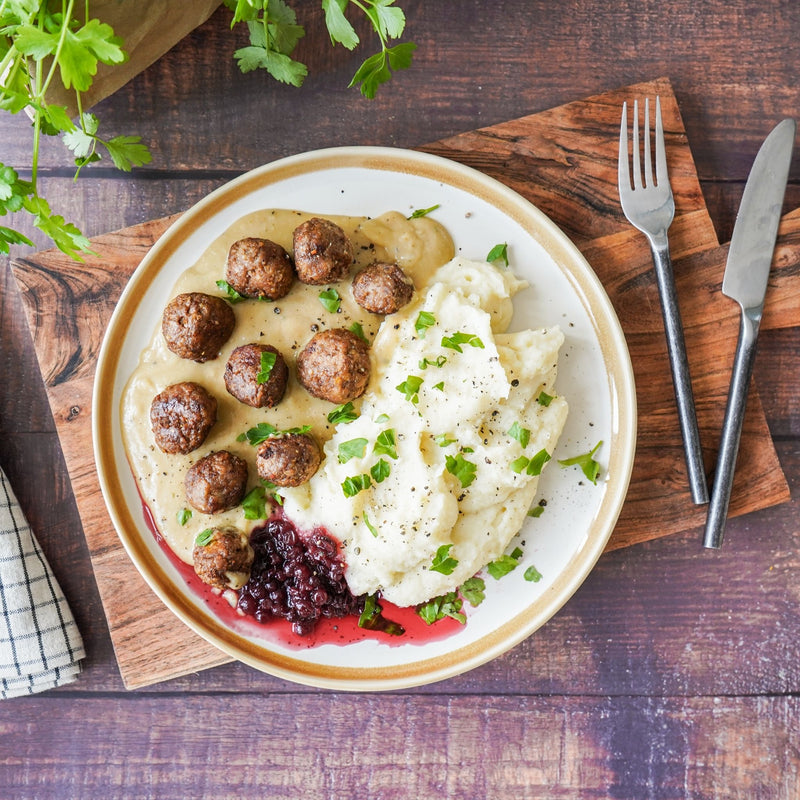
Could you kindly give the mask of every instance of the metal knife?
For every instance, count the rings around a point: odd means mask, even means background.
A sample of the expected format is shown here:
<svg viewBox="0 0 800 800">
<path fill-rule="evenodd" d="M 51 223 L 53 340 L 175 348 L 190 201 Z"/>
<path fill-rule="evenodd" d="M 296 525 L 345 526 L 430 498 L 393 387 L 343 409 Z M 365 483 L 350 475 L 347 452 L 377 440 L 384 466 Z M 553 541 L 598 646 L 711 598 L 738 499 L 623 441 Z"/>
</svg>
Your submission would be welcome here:
<svg viewBox="0 0 800 800">
<path fill-rule="evenodd" d="M 721 438 L 716 471 L 702 544 L 709 549 L 721 547 L 726 522 L 747 397 L 756 351 L 756 344 L 789 171 L 797 123 L 792 119 L 785 119 L 774 128 L 762 145 L 756 157 L 746 184 L 731 240 L 722 288 L 723 294 L 738 302 L 741 308 L 741 320 Z"/>
</svg>

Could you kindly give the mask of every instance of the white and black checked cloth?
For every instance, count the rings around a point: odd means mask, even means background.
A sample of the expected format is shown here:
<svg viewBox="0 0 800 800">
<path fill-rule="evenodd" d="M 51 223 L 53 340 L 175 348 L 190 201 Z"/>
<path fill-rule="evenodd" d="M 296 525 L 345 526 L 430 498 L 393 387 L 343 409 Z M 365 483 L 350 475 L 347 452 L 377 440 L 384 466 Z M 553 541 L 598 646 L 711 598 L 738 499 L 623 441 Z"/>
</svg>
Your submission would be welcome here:
<svg viewBox="0 0 800 800">
<path fill-rule="evenodd" d="M 0 470 L 0 698 L 7 698 L 36 693 L 73 681 L 81 671 L 80 661 L 85 655 L 81 636 L 63 594 L 26 520 L 1 468 Z"/>
</svg>

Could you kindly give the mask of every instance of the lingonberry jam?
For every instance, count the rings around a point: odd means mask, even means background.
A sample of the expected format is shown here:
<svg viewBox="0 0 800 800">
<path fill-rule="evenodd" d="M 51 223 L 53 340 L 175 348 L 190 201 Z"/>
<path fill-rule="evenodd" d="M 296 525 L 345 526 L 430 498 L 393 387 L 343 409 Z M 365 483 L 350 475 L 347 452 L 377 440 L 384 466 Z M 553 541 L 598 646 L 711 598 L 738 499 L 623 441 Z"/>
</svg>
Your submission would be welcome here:
<svg viewBox="0 0 800 800">
<path fill-rule="evenodd" d="M 364 606 L 364 598 L 357 598 L 350 592 L 344 577 L 345 566 L 340 556 L 338 543 L 321 530 L 315 530 L 307 538 L 301 538 L 293 524 L 283 516 L 276 516 L 252 531 L 250 539 L 255 555 L 250 578 L 239 592 L 238 607 L 240 611 L 263 623 L 276 618 L 283 618 L 291 622 L 293 632 L 299 635 L 309 635 L 321 618 L 337 618 L 360 614 Z"/>
</svg>

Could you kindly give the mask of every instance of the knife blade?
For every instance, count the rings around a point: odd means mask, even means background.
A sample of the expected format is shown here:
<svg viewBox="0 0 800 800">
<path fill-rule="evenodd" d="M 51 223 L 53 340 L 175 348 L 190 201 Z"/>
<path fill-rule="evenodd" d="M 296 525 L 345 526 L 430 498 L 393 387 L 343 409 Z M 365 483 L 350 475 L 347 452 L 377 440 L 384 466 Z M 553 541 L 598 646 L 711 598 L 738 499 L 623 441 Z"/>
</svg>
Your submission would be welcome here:
<svg viewBox="0 0 800 800">
<path fill-rule="evenodd" d="M 733 231 L 722 287 L 722 293 L 739 303 L 741 312 L 740 327 L 722 430 L 717 465 L 704 533 L 703 547 L 718 549 L 722 543 L 729 505 L 749 385 L 752 374 L 759 328 L 761 320 L 796 132 L 796 122 L 792 119 L 784 119 L 768 135 L 756 156 L 747 181 Z"/>
</svg>

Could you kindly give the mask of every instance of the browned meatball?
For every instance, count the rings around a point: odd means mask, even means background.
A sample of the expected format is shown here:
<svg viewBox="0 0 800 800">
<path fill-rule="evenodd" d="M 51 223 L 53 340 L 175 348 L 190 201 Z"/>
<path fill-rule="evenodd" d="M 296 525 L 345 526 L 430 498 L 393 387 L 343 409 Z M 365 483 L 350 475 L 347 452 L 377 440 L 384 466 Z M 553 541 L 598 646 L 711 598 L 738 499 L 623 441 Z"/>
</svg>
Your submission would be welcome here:
<svg viewBox="0 0 800 800">
<path fill-rule="evenodd" d="M 298 380 L 314 396 L 339 404 L 355 399 L 364 393 L 370 377 L 370 362 L 368 346 L 365 341 L 347 329 L 337 328 L 320 332 L 314 335 L 297 357 Z"/>
<path fill-rule="evenodd" d="M 283 397 L 287 386 L 288 370 L 285 360 L 278 350 L 270 345 L 252 343 L 235 348 L 225 365 L 224 382 L 229 393 L 241 402 L 256 408 L 270 408 L 276 405 Z M 265 353 L 275 359 L 266 378 L 262 374 L 262 357 Z M 267 361 L 264 366 L 269 366 Z"/>
<path fill-rule="evenodd" d="M 291 487 L 299 486 L 309 480 L 321 464 L 321 454 L 315 439 L 309 433 L 286 434 L 269 438 L 258 446 L 256 461 L 259 477 L 278 486 Z"/>
<path fill-rule="evenodd" d="M 293 234 L 293 242 L 295 266 L 299 280 L 306 284 L 319 285 L 340 281 L 348 275 L 354 257 L 352 244 L 343 229 L 329 220 L 319 218 L 311 218 L 296 228 Z"/>
<path fill-rule="evenodd" d="M 248 474 L 247 462 L 228 451 L 223 450 L 214 452 L 202 458 L 190 467 L 185 478 L 186 499 L 191 506 L 202 513 L 213 514 L 233 508 L 241 502 L 245 494 Z"/>
<path fill-rule="evenodd" d="M 150 423 L 157 446 L 163 451 L 170 454 L 186 454 L 194 450 L 204 442 L 210 430 L 217 420 L 217 400 L 205 388 L 195 382 L 187 381 L 169 385 L 153 399 L 150 409 Z"/>
<path fill-rule="evenodd" d="M 192 554 L 192 558 L 195 572 L 205 584 L 221 589 L 239 589 L 247 582 L 254 557 L 254 552 L 245 533 L 234 527 L 207 529 L 197 536 Z"/>
<path fill-rule="evenodd" d="M 352 285 L 353 296 L 358 305 L 370 312 L 378 314 L 393 314 L 410 301 L 414 290 L 413 282 L 405 274 L 397 264 L 376 262 L 359 271 L 354 277 Z"/>
<path fill-rule="evenodd" d="M 287 295 L 294 280 L 294 270 L 290 256 L 283 247 L 272 241 L 263 238 L 247 237 L 234 242 L 229 251 L 226 264 L 226 280 L 238 293 L 246 297 L 257 297 L 275 300 Z"/>
<path fill-rule="evenodd" d="M 162 332 L 168 348 L 179 357 L 199 362 L 203 362 L 217 358 L 221 348 L 231 335 L 235 326 L 235 315 L 229 304 L 222 298 L 198 292 L 179 294 L 168 303 L 162 316 Z"/>
</svg>

